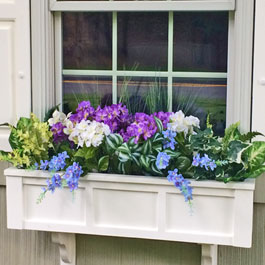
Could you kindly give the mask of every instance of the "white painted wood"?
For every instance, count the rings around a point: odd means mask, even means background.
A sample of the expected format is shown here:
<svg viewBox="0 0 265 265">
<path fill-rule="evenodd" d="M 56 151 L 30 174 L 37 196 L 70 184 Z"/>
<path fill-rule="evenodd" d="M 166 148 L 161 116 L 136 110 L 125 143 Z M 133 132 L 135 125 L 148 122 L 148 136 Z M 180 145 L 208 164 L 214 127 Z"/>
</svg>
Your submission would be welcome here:
<svg viewBox="0 0 265 265">
<path fill-rule="evenodd" d="M 23 210 L 24 212 L 23 202 L 24 201 L 20 199 L 23 197 L 23 192 L 22 187 L 23 189 L 22 182 L 22 178 L 23 177 L 17 176 L 13 178 L 6 179 L 6 184 L 7 204 L 7 222 L 9 226 L 9 228 L 18 229 L 23 229 Z"/>
<path fill-rule="evenodd" d="M 238 0 L 236 3 L 236 12 L 230 12 L 229 19 L 229 28 L 228 63 L 228 78 L 227 82 L 228 86 L 227 93 L 227 114 L 226 121 L 228 126 L 233 123 L 240 121 L 240 126 L 243 131 L 249 131 L 251 126 L 251 110 L 252 76 L 253 48 L 253 37 L 254 15 L 254 0 Z"/>
<path fill-rule="evenodd" d="M 203 243 L 202 248 L 202 252 L 201 265 L 218 265 L 218 246 L 216 245 L 204 245 Z"/>
<path fill-rule="evenodd" d="M 158 1 L 143 1 L 139 2 L 135 1 L 106 1 L 102 2 L 96 1 L 62 1 L 50 0 L 50 10 L 55 11 L 80 11 L 85 10 L 94 11 L 92 10 L 99 11 L 97 10 L 106 11 L 164 11 L 195 11 L 204 10 L 208 11 L 215 10 L 235 10 L 235 0 L 192 0 Z"/>
<path fill-rule="evenodd" d="M 265 124 L 264 120 L 265 106 L 264 102 L 265 98 L 265 87 L 261 81 L 265 76 L 265 52 L 264 48 L 265 44 L 265 37 L 264 32 L 265 18 L 264 14 L 265 10 L 265 0 L 256 0 L 255 23 L 254 57 L 253 74 L 253 87 L 252 110 L 252 130 L 262 132 L 265 136 Z M 263 177 L 258 179 L 257 182 L 258 184 L 255 193 L 255 202 L 265 203 L 265 195 L 264 191 L 265 181 L 264 175 Z M 264 140 L 264 137 L 260 137 L 260 140 Z"/>
<path fill-rule="evenodd" d="M 54 19 L 53 15 L 49 10 L 49 0 L 31 0 L 31 34 L 32 56 L 31 60 L 32 64 L 32 108 L 34 113 L 41 119 L 43 119 L 47 110 L 48 110 L 55 105 L 55 86 L 54 81 L 55 83 L 54 60 L 55 55 L 54 46 Z"/>
<path fill-rule="evenodd" d="M 52 233 L 52 242 L 57 244 L 59 245 L 60 257 L 60 265 L 76 265 L 76 238 L 75 234 L 63 233 Z"/>
<path fill-rule="evenodd" d="M 39 171 L 19 170 L 11 167 L 4 172 L 7 177 L 7 186 L 11 184 L 10 191 L 15 190 L 11 187 L 17 185 L 15 181 L 22 178 L 22 192 L 17 195 L 13 196 L 12 191 L 8 193 L 9 208 L 16 208 L 17 200 L 24 206 L 23 216 L 7 224 L 11 228 L 76 233 L 141 238 L 200 243 L 205 244 L 227 245 L 245 247 L 250 247 L 252 231 L 253 196 L 255 181 L 251 179 L 241 183 L 232 183 L 226 184 L 213 181 L 192 181 L 194 198 L 192 212 L 179 191 L 164 178 L 116 175 L 92 173 L 81 179 L 79 189 L 75 194 L 74 198 L 68 189 L 59 190 L 52 194 L 48 194 L 41 204 L 36 204 L 36 200 L 41 192 L 41 187 L 46 185 L 45 179 L 50 176 L 48 172 Z"/>
<path fill-rule="evenodd" d="M 29 116 L 31 105 L 30 92 L 30 55 L 29 12 L 29 0 L 14 0 L 4 1 L 0 1 L 0 81 L 1 79 L 0 88 L 0 123 L 8 122 L 14 124 L 20 116 Z M 8 138 L 9 132 L 8 128 L 0 127 L 0 149 L 9 150 Z"/>
<path fill-rule="evenodd" d="M 265 52 L 264 48 L 265 44 L 265 37 L 264 32 L 265 18 L 264 14 L 265 10 L 265 0 L 256 0 L 256 10 L 255 31 L 255 44 L 254 51 L 255 49 L 254 58 L 253 81 L 253 94 L 252 117 L 252 128 L 265 134 L 265 124 L 264 120 L 265 106 L 264 102 L 265 100 L 265 89 L 264 85 L 259 81 L 265 78 Z"/>
</svg>

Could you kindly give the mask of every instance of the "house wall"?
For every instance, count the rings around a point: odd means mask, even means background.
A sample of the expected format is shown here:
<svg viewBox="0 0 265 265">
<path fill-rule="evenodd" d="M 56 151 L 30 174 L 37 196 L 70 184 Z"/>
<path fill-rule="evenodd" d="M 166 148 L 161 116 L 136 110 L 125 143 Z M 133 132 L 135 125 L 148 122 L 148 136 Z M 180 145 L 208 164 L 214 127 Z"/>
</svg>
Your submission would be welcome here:
<svg viewBox="0 0 265 265">
<path fill-rule="evenodd" d="M 200 265 L 201 246 L 195 244 L 191 244 L 149 240 L 118 238 L 81 235 L 77 235 L 77 265 L 186 265 Z M 6 192 L 4 176 L 2 172 L 4 168 L 9 166 L 3 162 L 0 166 L 0 265 L 59 265 L 59 247 L 51 242 L 51 234 L 44 232 L 28 231 L 8 230 L 6 227 L 6 205 L 5 196 Z M 257 181 L 257 188 L 255 196 L 253 233 L 253 245 L 251 249 L 246 249 L 220 246 L 218 252 L 219 260 L 218 265 L 265 265 L 265 195 L 264 191 L 265 183 L 265 176 Z M 258 81 L 261 77 L 254 74 L 253 87 L 254 104 L 253 105 L 253 129 L 265 130 L 264 111 L 259 111 L 265 107 L 262 98 L 265 99 L 265 90 Z M 255 58 L 260 58 L 265 57 L 265 54 L 262 48 L 265 42 L 262 25 L 265 25 L 265 19 L 262 13 L 265 11 L 265 0 L 256 0 L 257 9 L 256 13 L 259 23 L 256 28 Z M 259 64 L 254 66 L 255 71 L 265 74 L 265 64 L 262 66 L 260 59 Z M 260 122 L 264 123 L 260 128 Z"/>
</svg>

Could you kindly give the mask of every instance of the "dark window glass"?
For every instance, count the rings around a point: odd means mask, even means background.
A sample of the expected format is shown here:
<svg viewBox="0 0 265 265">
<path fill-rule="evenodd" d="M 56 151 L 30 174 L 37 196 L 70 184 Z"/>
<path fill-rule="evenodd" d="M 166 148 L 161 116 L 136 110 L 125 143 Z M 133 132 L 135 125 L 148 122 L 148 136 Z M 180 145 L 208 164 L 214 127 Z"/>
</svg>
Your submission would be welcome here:
<svg viewBox="0 0 265 265">
<path fill-rule="evenodd" d="M 84 100 L 88 100 L 91 102 L 92 106 L 96 108 L 99 105 L 103 106 L 112 104 L 112 77 L 94 76 L 87 76 L 83 77 L 79 76 L 65 76 L 63 79 L 63 107 L 65 112 L 69 112 L 75 110 L 79 102 Z"/>
<path fill-rule="evenodd" d="M 141 112 L 145 112 L 150 114 L 159 111 L 167 111 L 168 105 L 167 82 L 167 78 L 147 77 L 118 77 L 118 100 L 127 105 L 128 108 L 131 113 Z"/>
<path fill-rule="evenodd" d="M 213 129 L 217 135 L 223 135 L 225 129 L 226 123 L 226 103 L 227 83 L 227 79 L 206 79 L 198 78 L 194 79 L 180 78 L 173 78 L 173 112 L 181 110 L 187 115 L 191 115 L 196 116 L 200 119 L 202 128 L 205 127 L 207 115 L 210 114 L 210 120 L 213 125 Z"/>
<path fill-rule="evenodd" d="M 137 12 L 131 13 L 125 12 L 123 13 L 118 13 L 118 69 L 121 70 L 127 69 L 128 70 L 141 70 L 158 71 L 167 70 L 168 34 L 168 12 L 161 13 L 159 12 Z"/>
<path fill-rule="evenodd" d="M 68 12 L 70 13 L 63 13 L 63 69 L 76 69 L 107 70 L 112 68 L 112 14 L 100 12 L 101 13 Z"/>
<path fill-rule="evenodd" d="M 174 71 L 190 71 L 227 72 L 227 57 L 228 35 L 228 12 L 174 12 Z"/>
</svg>

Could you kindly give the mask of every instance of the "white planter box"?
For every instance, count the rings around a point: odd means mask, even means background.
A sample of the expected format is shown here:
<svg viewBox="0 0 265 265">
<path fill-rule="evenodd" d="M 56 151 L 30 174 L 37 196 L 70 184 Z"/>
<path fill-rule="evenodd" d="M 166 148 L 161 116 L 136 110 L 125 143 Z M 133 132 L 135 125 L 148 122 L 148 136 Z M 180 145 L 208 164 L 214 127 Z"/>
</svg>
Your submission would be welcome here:
<svg viewBox="0 0 265 265">
<path fill-rule="evenodd" d="M 184 202 L 184 198 L 175 187 L 164 178 L 102 174 L 93 173 L 80 180 L 80 187 L 76 193 L 74 199 L 68 189 L 56 190 L 54 194 L 49 193 L 40 205 L 36 203 L 42 187 L 46 184 L 45 180 L 50 176 L 48 172 L 21 170 L 13 168 L 5 170 L 7 188 L 7 206 L 8 228 L 17 229 L 23 229 L 103 235 L 165 240 L 206 244 L 227 245 L 243 247 L 251 247 L 253 206 L 253 193 L 255 184 L 254 180 L 248 180 L 244 182 L 226 184 L 213 181 L 191 181 L 194 188 L 193 212 L 191 213 L 189 206 Z"/>
</svg>

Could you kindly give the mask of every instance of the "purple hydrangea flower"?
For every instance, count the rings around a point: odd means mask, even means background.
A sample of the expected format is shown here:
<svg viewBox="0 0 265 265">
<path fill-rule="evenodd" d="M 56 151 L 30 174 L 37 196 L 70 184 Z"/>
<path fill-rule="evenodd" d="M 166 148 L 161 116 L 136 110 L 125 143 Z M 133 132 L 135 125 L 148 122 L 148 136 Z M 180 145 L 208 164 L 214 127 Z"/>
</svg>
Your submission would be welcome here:
<svg viewBox="0 0 265 265">
<path fill-rule="evenodd" d="M 169 123 L 170 118 L 169 118 L 172 113 L 173 112 L 165 112 L 162 111 L 158 112 L 153 114 L 153 115 L 161 120 L 165 130 L 167 128 L 167 124 Z"/>
<path fill-rule="evenodd" d="M 105 106 L 104 108 L 98 107 L 95 112 L 94 115 L 94 119 L 99 122 L 102 122 L 106 124 L 110 127 L 112 133 L 118 133 L 121 131 L 127 130 L 126 129 L 130 123 L 131 118 L 128 112 L 127 108 L 120 103 L 121 104 L 113 104 L 110 106 Z"/>
<path fill-rule="evenodd" d="M 68 136 L 64 134 L 64 128 L 67 128 L 60 122 L 57 123 L 52 125 L 51 130 L 53 134 L 53 138 L 55 143 L 59 143 L 63 141 L 67 140 Z"/>
<path fill-rule="evenodd" d="M 130 125 L 128 126 L 126 131 L 123 136 L 125 141 L 132 137 L 135 137 L 135 143 L 138 143 L 139 139 L 142 138 L 146 140 L 151 137 L 156 133 L 157 129 L 156 123 L 152 115 L 148 115 L 144 113 L 136 113 L 134 117 L 134 122 Z"/>
<path fill-rule="evenodd" d="M 167 179 L 175 185 L 181 192 L 184 196 L 185 197 L 185 201 L 190 201 L 193 199 L 192 196 L 192 188 L 190 185 L 190 181 L 186 180 L 182 175 L 183 174 L 178 174 L 178 169 L 174 169 L 174 171 L 168 171 L 168 174 Z"/>
<path fill-rule="evenodd" d="M 163 152 L 159 152 L 156 160 L 156 165 L 158 169 L 165 169 L 169 164 L 170 156 Z"/>
</svg>

